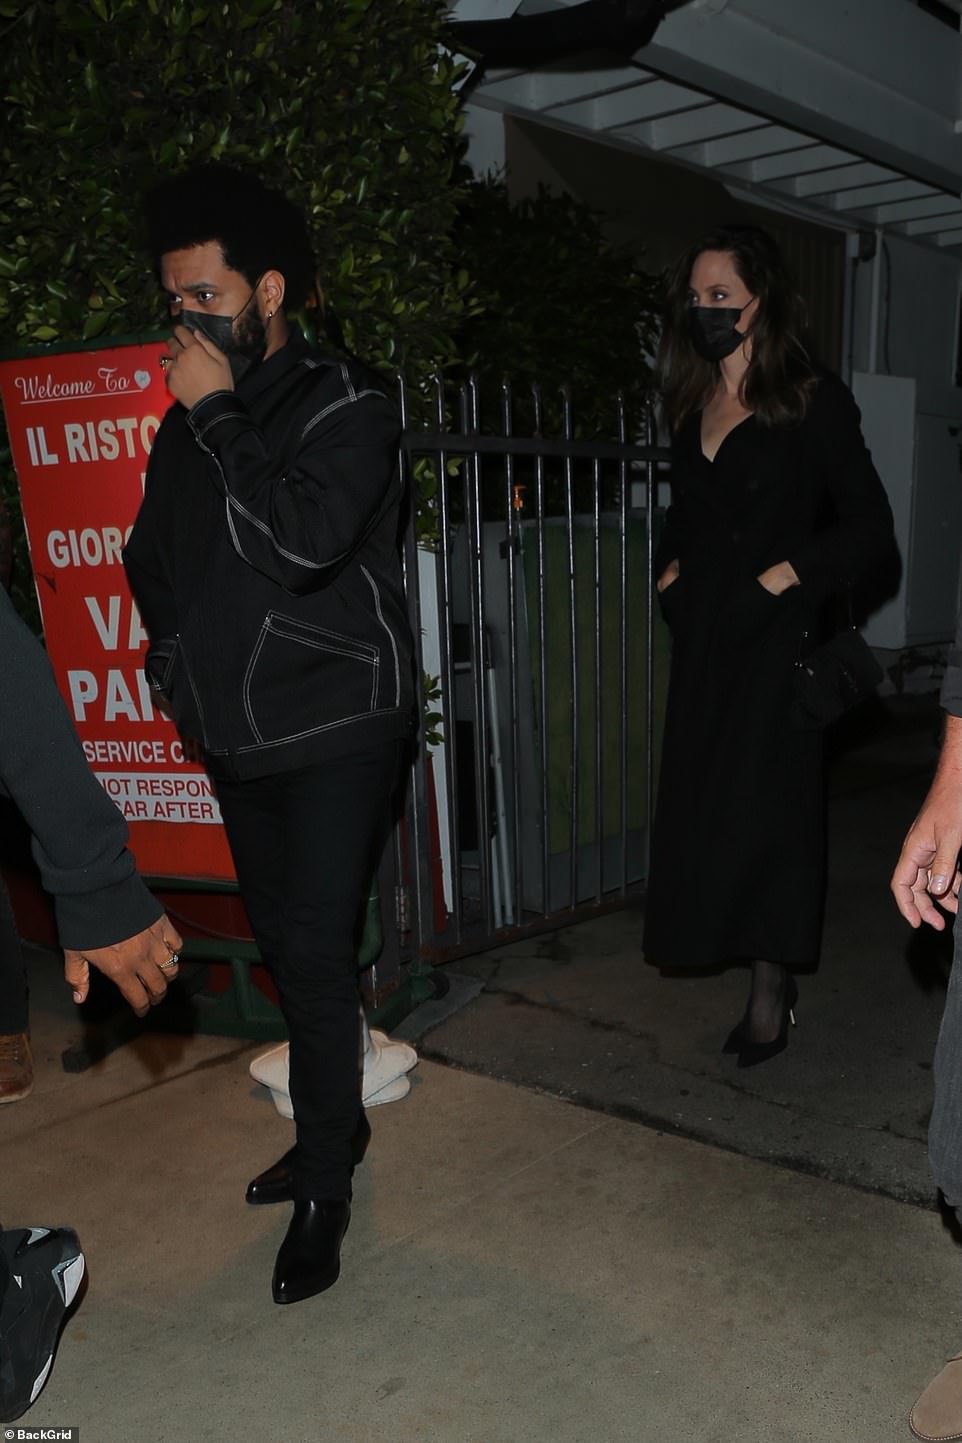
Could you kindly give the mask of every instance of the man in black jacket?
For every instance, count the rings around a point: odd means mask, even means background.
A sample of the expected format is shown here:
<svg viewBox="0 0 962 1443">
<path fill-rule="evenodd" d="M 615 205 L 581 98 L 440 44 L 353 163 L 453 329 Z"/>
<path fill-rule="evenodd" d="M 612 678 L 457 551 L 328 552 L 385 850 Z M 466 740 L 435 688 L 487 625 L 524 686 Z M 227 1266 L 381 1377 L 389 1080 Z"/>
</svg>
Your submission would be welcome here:
<svg viewBox="0 0 962 1443">
<path fill-rule="evenodd" d="M 249 1202 L 294 1201 L 293 1215 L 274 1268 L 273 1295 L 278 1303 L 297 1302 L 334 1284 L 350 1212 L 351 1172 L 368 1136 L 359 1092 L 356 945 L 360 908 L 386 831 L 389 804 L 413 717 L 412 651 L 399 563 L 398 415 L 383 383 L 358 364 L 313 351 L 285 316 L 303 306 L 313 286 L 314 263 L 303 217 L 290 202 L 249 174 L 212 165 L 171 180 L 152 193 L 146 209 L 152 252 L 175 324 L 165 370 L 175 401 L 155 438 L 141 510 L 124 554 L 128 576 L 150 638 L 146 672 L 183 733 L 200 741 L 215 785 L 244 901 L 262 957 L 274 975 L 290 1036 L 290 1086 L 297 1131 L 296 1147 L 248 1187 Z"/>
</svg>

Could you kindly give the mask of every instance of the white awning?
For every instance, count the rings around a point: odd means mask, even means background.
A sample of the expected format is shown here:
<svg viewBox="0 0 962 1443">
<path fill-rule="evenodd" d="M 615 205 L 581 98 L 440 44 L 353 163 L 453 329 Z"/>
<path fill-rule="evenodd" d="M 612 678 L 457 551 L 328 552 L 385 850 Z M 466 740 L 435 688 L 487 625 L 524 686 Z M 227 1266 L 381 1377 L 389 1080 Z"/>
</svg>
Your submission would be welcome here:
<svg viewBox="0 0 962 1443">
<path fill-rule="evenodd" d="M 958 33 L 906 0 L 690 0 L 665 17 L 651 43 L 628 60 L 586 55 L 532 70 L 487 70 L 473 93 L 472 102 L 668 159 L 711 174 L 736 195 L 842 228 L 880 227 L 962 255 L 962 123 L 959 119 L 962 45 Z M 505 14 L 505 0 L 463 0 L 453 7 L 454 18 L 484 18 L 487 4 Z M 550 10 L 576 0 L 530 0 L 516 11 Z"/>
</svg>

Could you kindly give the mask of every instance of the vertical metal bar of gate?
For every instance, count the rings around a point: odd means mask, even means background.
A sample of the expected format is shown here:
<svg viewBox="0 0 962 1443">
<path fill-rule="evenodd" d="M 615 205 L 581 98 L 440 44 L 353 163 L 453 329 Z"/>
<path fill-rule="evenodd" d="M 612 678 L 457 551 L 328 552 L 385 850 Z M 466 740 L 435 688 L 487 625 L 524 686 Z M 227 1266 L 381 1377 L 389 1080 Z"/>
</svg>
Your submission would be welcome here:
<svg viewBox="0 0 962 1443">
<path fill-rule="evenodd" d="M 510 733 L 510 768 L 512 807 L 513 892 L 512 920 L 520 920 L 523 907 L 523 890 L 521 768 L 519 749 L 520 702 L 518 669 L 519 625 L 517 578 L 519 564 L 523 567 L 520 515 L 522 499 L 516 491 L 514 457 L 509 448 L 505 451 L 506 546 L 507 628 L 507 644 Z M 513 434 L 513 396 L 510 383 L 506 380 L 501 386 L 501 409 L 502 431 L 507 442 Z"/>
<path fill-rule="evenodd" d="M 467 456 L 466 509 L 469 585 L 470 654 L 473 689 L 474 762 L 476 801 L 480 911 L 483 924 L 490 927 L 492 919 L 491 833 L 489 795 L 490 753 L 486 698 L 487 639 L 484 621 L 484 585 L 481 457 L 476 449 Z M 462 393 L 462 429 L 466 435 L 475 436 L 479 433 L 478 379 L 472 375 Z"/>
<path fill-rule="evenodd" d="M 456 785 L 450 783 L 458 774 L 458 749 L 456 724 L 455 671 L 453 654 L 451 524 L 448 481 L 449 451 L 440 443 L 436 455 L 438 484 L 439 562 L 438 566 L 442 705 L 444 736 L 447 761 L 445 784 L 449 823 L 449 840 L 450 882 L 454 945 L 461 945 L 463 921 L 459 802 Z M 443 437 L 447 429 L 443 378 L 437 376 L 434 383 L 434 410 L 438 435 Z"/>
<path fill-rule="evenodd" d="M 595 898 L 600 905 L 603 895 L 604 875 L 603 757 L 602 734 L 603 725 L 602 606 L 601 505 L 602 473 L 600 460 L 595 458 L 592 463 L 593 579 L 594 627 L 594 726 L 595 736 L 594 763 L 596 863 Z"/>
<path fill-rule="evenodd" d="M 538 452 L 535 458 L 537 568 L 537 597 L 539 692 L 541 743 L 542 838 L 542 910 L 546 913 L 551 911 L 549 753 L 548 696 L 546 630 L 545 499 L 544 456 Z M 540 387 L 534 383 L 531 387 L 535 438 L 542 436 L 543 410 Z"/>
<path fill-rule="evenodd" d="M 653 574 L 655 510 L 657 476 L 654 461 L 650 456 L 645 465 L 646 521 L 646 685 L 645 689 L 646 795 L 646 808 L 644 838 L 644 854 L 646 875 L 649 869 L 655 788 L 654 771 L 654 680 L 655 676 L 654 637 L 655 578 Z M 650 406 L 645 406 L 643 438 L 645 446 L 650 448 L 653 437 L 653 414 Z"/>
<path fill-rule="evenodd" d="M 578 769 L 580 738 L 579 695 L 579 667 L 577 625 L 577 598 L 574 520 L 574 492 L 573 461 L 569 453 L 563 459 L 564 492 L 568 577 L 570 666 L 571 708 L 571 754 L 569 778 L 570 815 L 569 828 L 569 906 L 574 910 L 578 900 L 579 787 Z M 562 390 L 562 404 L 563 436 L 566 443 L 573 440 L 572 408 L 570 390 L 565 386 Z"/>
<path fill-rule="evenodd" d="M 413 892 L 415 901 L 414 933 L 416 956 L 420 956 L 427 936 L 433 933 L 430 865 L 425 866 L 425 860 L 430 857 L 426 765 L 426 748 L 420 744 L 415 751 L 410 799 L 407 805 L 409 853 L 409 868 L 414 880 Z M 415 526 L 411 524 L 406 527 L 402 557 L 402 573 L 413 635 L 419 639 L 421 632 L 421 608 Z M 416 503 L 414 492 L 414 469 L 402 444 L 399 453 L 399 468 L 412 511 Z M 403 378 L 399 378 L 398 390 L 401 421 L 406 435 L 409 423 L 409 412 L 406 387 Z M 419 670 L 415 678 L 415 694 L 419 717 L 423 716 L 424 706 L 422 678 Z M 405 874 L 400 871 L 395 874 L 400 878 Z"/>
<path fill-rule="evenodd" d="M 619 671 L 620 711 L 619 734 L 620 784 L 620 895 L 623 899 L 627 894 L 628 880 L 628 792 L 629 786 L 628 763 L 628 570 L 627 550 L 628 534 L 627 522 L 629 479 L 629 467 L 626 458 L 619 460 L 619 497 L 618 520 L 619 548 Z M 620 445 L 627 443 L 627 419 L 624 393 L 619 391 L 617 398 L 617 429 Z"/>
</svg>

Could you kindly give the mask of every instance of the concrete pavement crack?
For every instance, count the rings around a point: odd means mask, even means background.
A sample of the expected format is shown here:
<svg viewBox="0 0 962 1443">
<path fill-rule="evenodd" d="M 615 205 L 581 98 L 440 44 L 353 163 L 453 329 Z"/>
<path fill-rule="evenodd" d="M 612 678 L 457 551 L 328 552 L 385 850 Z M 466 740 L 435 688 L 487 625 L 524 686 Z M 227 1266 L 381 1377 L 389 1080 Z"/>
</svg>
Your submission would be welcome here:
<svg viewBox="0 0 962 1443">
<path fill-rule="evenodd" d="M 892 1137 L 900 1141 L 924 1147 L 924 1140 L 898 1130 L 889 1122 L 882 1124 L 842 1119 L 811 1108 L 805 1109 L 790 1101 L 763 1095 L 731 1078 L 703 1070 L 698 1070 L 663 1058 L 658 1052 L 658 1040 L 650 1034 L 601 1019 L 589 1018 L 557 1002 L 546 993 L 547 1003 L 540 1002 L 524 993 L 504 988 L 491 989 L 486 985 L 483 992 L 493 996 L 504 997 L 514 1004 L 564 1018 L 594 1030 L 628 1037 L 651 1046 L 653 1053 L 649 1060 L 651 1064 L 681 1077 L 699 1080 L 721 1088 L 738 1097 L 794 1115 L 803 1121 L 861 1133 Z M 442 1061 L 452 1061 L 442 1054 L 422 1049 L 422 1056 Z"/>
</svg>

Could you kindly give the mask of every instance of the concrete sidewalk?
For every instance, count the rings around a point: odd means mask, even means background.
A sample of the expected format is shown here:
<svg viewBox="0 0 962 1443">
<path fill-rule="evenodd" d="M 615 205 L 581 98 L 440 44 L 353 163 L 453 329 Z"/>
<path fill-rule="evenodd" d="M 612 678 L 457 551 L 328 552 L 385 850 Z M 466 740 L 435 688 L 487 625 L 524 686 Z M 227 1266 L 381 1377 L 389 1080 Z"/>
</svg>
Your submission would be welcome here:
<svg viewBox="0 0 962 1443">
<path fill-rule="evenodd" d="M 904 1417 L 923 1384 L 960 1341 L 958 1259 L 936 1213 L 606 1116 L 508 1083 L 422 1062 L 408 1100 L 373 1111 L 374 1143 L 360 1172 L 341 1282 L 327 1295 L 286 1309 L 272 1304 L 268 1283 L 288 1210 L 244 1207 L 245 1180 L 287 1145 L 291 1130 L 246 1073 L 255 1049 L 222 1039 L 145 1036 L 84 1075 L 67 1076 L 58 1059 L 78 1028 L 51 954 L 37 954 L 33 966 L 38 1085 L 30 1100 L 0 1110 L 2 1220 L 8 1225 L 67 1222 L 78 1228 L 88 1257 L 90 1285 L 66 1331 L 50 1383 L 23 1426 L 80 1426 L 83 1443 L 222 1443 L 248 1438 L 280 1443 L 661 1443 L 665 1440 L 882 1443 L 909 1437 Z"/>
<path fill-rule="evenodd" d="M 798 1028 L 791 1032 L 787 1051 L 759 1067 L 741 1071 L 721 1050 L 723 1039 L 742 1014 L 749 986 L 745 967 L 670 976 L 647 964 L 642 951 L 643 910 L 637 905 L 456 963 L 457 970 L 484 984 L 483 995 L 426 1036 L 426 1053 L 437 1060 L 556 1094 L 596 1109 L 931 1208 L 935 1197 L 924 1144 L 932 1101 L 931 1066 L 952 952 L 951 933 L 913 932 L 896 912 L 887 884 L 908 825 L 918 810 L 934 768 L 939 717 L 934 698 L 909 698 L 890 703 L 847 742 L 833 766 L 829 810 L 829 879 L 821 964 L 816 974 L 799 976 Z M 699 907 L 698 869 L 713 865 L 707 855 L 694 870 L 690 906 Z"/>
</svg>

